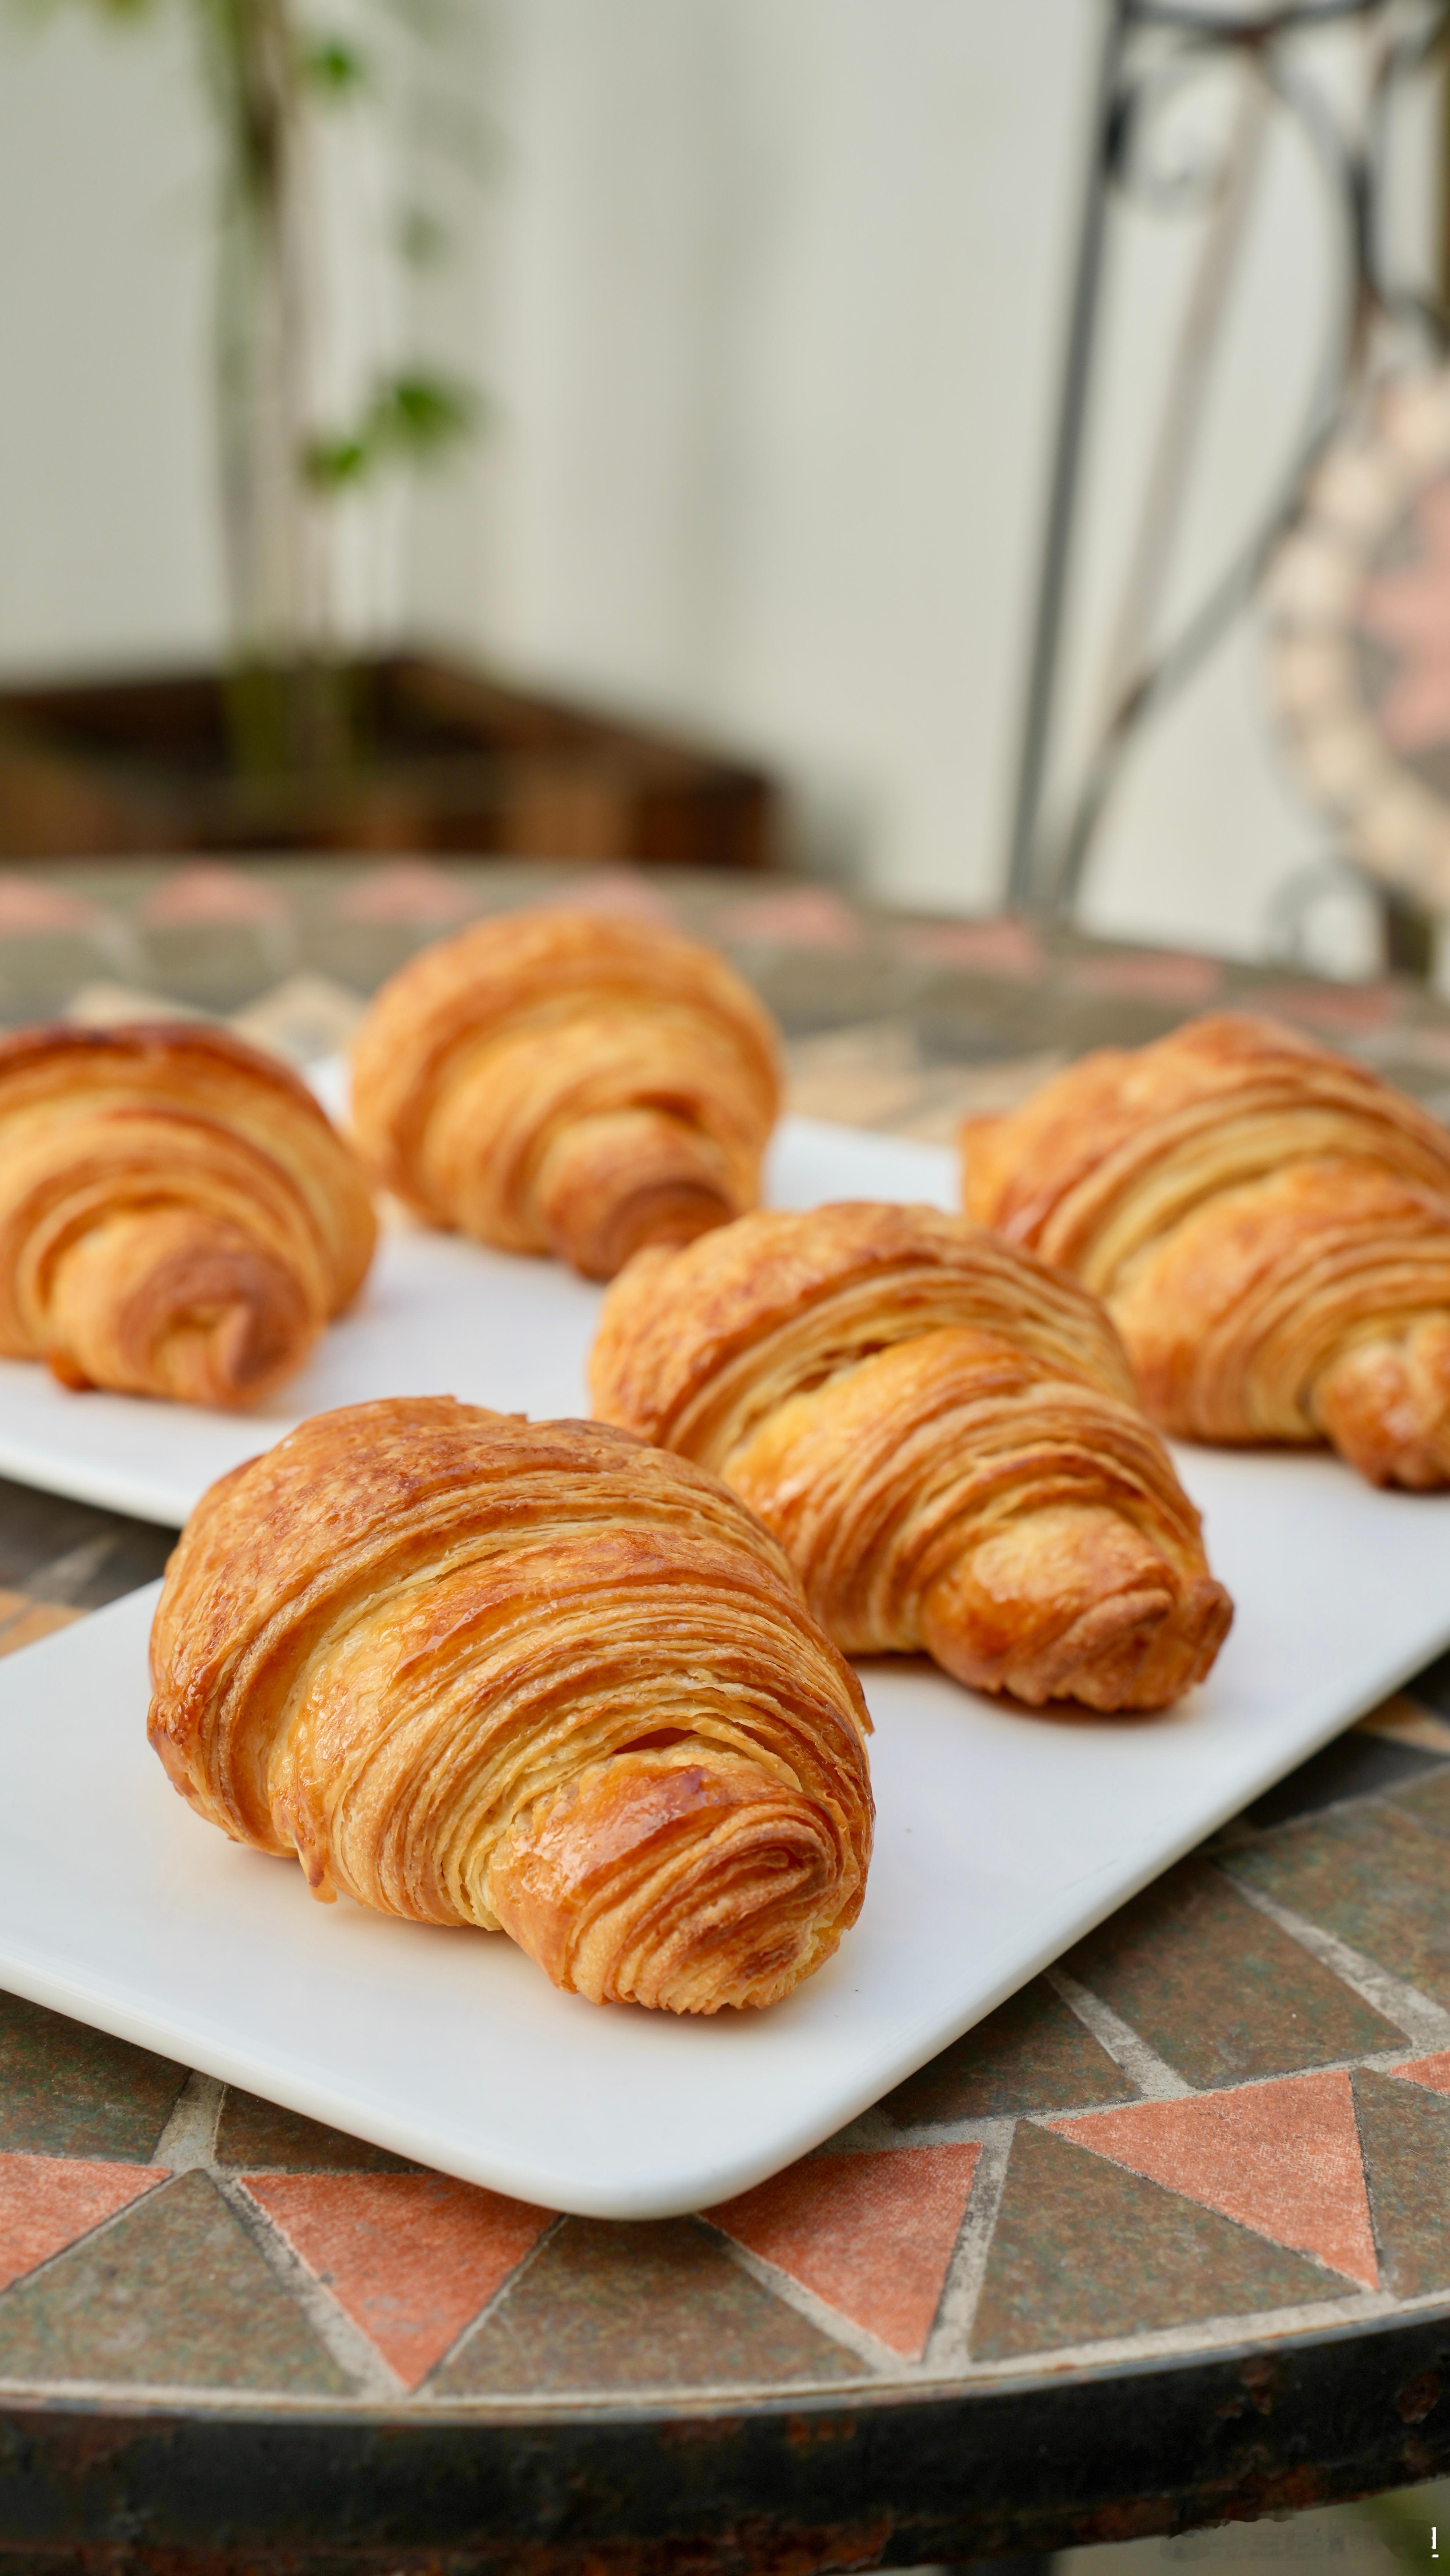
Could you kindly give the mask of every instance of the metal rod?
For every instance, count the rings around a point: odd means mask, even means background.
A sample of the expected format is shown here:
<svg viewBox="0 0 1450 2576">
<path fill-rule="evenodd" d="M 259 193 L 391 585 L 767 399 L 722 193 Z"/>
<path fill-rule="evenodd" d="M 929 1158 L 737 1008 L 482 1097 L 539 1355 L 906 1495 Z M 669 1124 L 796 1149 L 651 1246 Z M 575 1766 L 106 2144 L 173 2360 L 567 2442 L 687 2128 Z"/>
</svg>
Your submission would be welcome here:
<svg viewBox="0 0 1450 2576">
<path fill-rule="evenodd" d="M 1396 0 L 1261 0 L 1257 8 L 1212 5 L 1212 0 L 1107 0 L 1026 686 L 1007 882 L 1008 903 L 1041 911 L 1070 909 L 1124 758 L 1141 727 L 1188 682 L 1251 594 L 1349 392 L 1364 381 L 1379 335 L 1409 326 L 1438 359 L 1450 338 L 1450 317 L 1427 295 L 1382 273 L 1379 237 L 1391 94 L 1430 63 L 1450 27 L 1450 0 L 1423 0 L 1408 30 Z M 1107 666 L 1109 713 L 1055 843 L 1043 823 L 1054 781 L 1063 661 L 1113 189 L 1130 188 L 1129 127 L 1165 56 L 1169 69 L 1238 56 L 1308 140 L 1344 229 L 1345 298 L 1323 375 L 1282 485 L 1217 582 L 1150 661 L 1146 641 L 1187 473 L 1204 367 L 1221 313 L 1261 131 L 1238 135 L 1224 204 L 1189 317 L 1187 362 L 1170 382 L 1162 430 Z M 1330 99 L 1291 65 L 1295 37 L 1335 23 L 1361 26 L 1380 46 L 1359 137 L 1347 133 Z"/>
<path fill-rule="evenodd" d="M 1076 902 L 1095 837 L 1128 752 L 1143 724 L 1164 708 L 1190 680 L 1254 592 L 1275 542 L 1292 519 L 1306 480 L 1339 416 L 1343 395 L 1358 357 L 1370 301 L 1365 265 L 1364 177 L 1360 153 L 1346 143 L 1332 114 L 1317 92 L 1297 83 L 1276 52 L 1258 55 L 1260 77 L 1274 90 L 1282 107 L 1294 113 L 1319 165 L 1331 203 L 1343 220 L 1344 309 L 1334 320 L 1303 428 L 1283 477 L 1248 538 L 1179 630 L 1122 697 L 1089 763 L 1051 866 L 1050 888 L 1039 899 L 1056 912 L 1069 911 Z"/>
<path fill-rule="evenodd" d="M 1152 633 L 1169 567 L 1199 435 L 1208 380 L 1221 329 L 1228 289 L 1242 243 L 1259 167 L 1271 100 L 1254 52 L 1246 52 L 1240 67 L 1242 84 L 1229 143 L 1167 374 L 1165 397 L 1147 472 L 1135 539 L 1105 663 L 1099 733 L 1106 733 L 1151 656 Z"/>
<path fill-rule="evenodd" d="M 1108 136 L 1126 27 L 1134 0 L 1109 0 L 1092 120 L 1067 355 L 1059 412 L 1047 527 L 1038 589 L 1011 838 L 1007 894 L 1009 909 L 1028 909 L 1036 895 L 1037 854 L 1046 747 L 1056 698 L 1067 579 L 1102 267 L 1108 196 Z"/>
</svg>

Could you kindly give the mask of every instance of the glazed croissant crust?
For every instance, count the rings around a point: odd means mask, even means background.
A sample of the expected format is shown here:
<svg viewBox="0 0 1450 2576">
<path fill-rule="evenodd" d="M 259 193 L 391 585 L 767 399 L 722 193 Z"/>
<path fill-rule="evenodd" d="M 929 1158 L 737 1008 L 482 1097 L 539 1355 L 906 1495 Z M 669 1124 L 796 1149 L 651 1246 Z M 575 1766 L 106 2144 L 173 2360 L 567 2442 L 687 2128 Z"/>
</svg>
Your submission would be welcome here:
<svg viewBox="0 0 1450 2576">
<path fill-rule="evenodd" d="M 165 1023 L 94 1031 L 60 1027 L 22 1031 L 0 1042 L 0 1353 L 45 1359 L 61 1382 L 237 1407 L 262 1395 L 300 1366 L 328 1320 L 355 1294 L 371 1258 L 376 1231 L 365 1173 L 306 1088 L 284 1065 L 218 1030 Z"/>
<path fill-rule="evenodd" d="M 736 973 L 712 951 L 651 924 L 590 912 L 548 909 L 496 917 L 422 953 L 379 991 L 354 1047 L 353 1122 L 360 1145 L 383 1182 L 430 1222 L 512 1251 L 556 1254 L 590 1277 L 608 1278 L 644 1243 L 681 1243 L 755 1205 L 762 1154 L 778 1110 L 779 1077 L 773 1024 Z"/>
<path fill-rule="evenodd" d="M 530 1423 L 437 1398 L 377 1402 L 314 1418 L 204 1496 L 171 1559 L 153 1627 L 151 1738 L 180 1793 L 234 1839 L 299 1858 L 314 1889 L 428 1923 L 504 1928 L 563 1989 L 699 2014 L 778 2000 L 827 1959 L 862 1904 L 872 1829 L 864 1705 L 855 1676 L 813 1622 L 784 1557 L 754 1516 L 708 1474 L 588 1422 Z"/>
<path fill-rule="evenodd" d="M 1207 1672 L 1230 1621 L 1229 1598 L 1207 1571 L 1197 1517 L 1158 1438 L 1136 1407 L 1127 1360 L 1097 1302 L 984 1231 L 928 1208 L 854 1204 L 752 1216 L 677 1253 L 643 1252 L 608 1293 L 590 1368 L 595 1412 L 717 1472 L 752 1504 L 781 1540 L 821 1624 L 847 1653 L 926 1650 L 961 1681 L 1036 1703 L 1070 1697 L 1104 1710 L 1163 1707 Z"/>
<path fill-rule="evenodd" d="M 1450 1134 L 1415 1103 L 1366 1069 L 1267 1019 L 1228 1013 L 1204 1018 L 1139 1051 L 1105 1050 L 1068 1069 L 1010 1117 L 968 1123 L 963 1136 L 968 1211 L 1072 1273 L 1107 1301 L 1133 1361 L 1145 1407 L 1169 1431 L 1214 1443 L 1328 1441 L 1370 1481 L 1425 1488 L 1450 1483 Z"/>
</svg>

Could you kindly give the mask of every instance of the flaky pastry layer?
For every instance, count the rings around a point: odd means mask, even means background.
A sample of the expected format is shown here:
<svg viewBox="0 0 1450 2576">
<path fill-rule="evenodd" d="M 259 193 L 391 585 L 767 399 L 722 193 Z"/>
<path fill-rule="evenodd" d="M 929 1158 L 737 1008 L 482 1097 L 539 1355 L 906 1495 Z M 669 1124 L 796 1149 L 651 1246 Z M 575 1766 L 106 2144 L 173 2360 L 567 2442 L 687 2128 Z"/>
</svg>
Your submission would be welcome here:
<svg viewBox="0 0 1450 2576">
<path fill-rule="evenodd" d="M 381 988 L 360 1028 L 353 1059 L 354 1132 L 379 1178 L 428 1221 L 511 1251 L 555 1253 L 591 1277 L 609 1277 L 644 1243 L 680 1243 L 756 1203 L 761 1155 L 779 1109 L 779 1072 L 774 1026 L 740 977 L 715 953 L 654 924 L 590 911 L 547 908 L 489 919 L 424 952 Z"/>
<path fill-rule="evenodd" d="M 1130 1351 L 1146 1408 L 1169 1431 L 1214 1442 L 1330 1442 L 1371 1481 L 1425 1488 L 1450 1483 L 1450 1137 L 1436 1119 L 1368 1070 L 1272 1021 L 1227 1012 L 1202 1019 L 1139 1051 L 1104 1050 L 1064 1072 L 1010 1117 L 968 1122 L 963 1134 L 965 1204 L 971 1214 L 1073 1274 L 1105 1299 Z"/>
<path fill-rule="evenodd" d="M 289 1376 L 360 1284 L 372 1255 L 376 1231 L 365 1172 L 307 1089 L 283 1064 L 223 1032 L 184 1023 L 24 1030 L 0 1042 L 0 1353 L 44 1359 L 63 1382 L 226 1406 L 246 1405 Z"/>
<path fill-rule="evenodd" d="M 1230 1621 L 1228 1597 L 1207 1571 L 1197 1516 L 1160 1441 L 1138 1409 L 1124 1352 L 1102 1307 L 1079 1288 L 980 1228 L 929 1209 L 850 1203 L 804 1213 L 757 1213 L 676 1253 L 642 1252 L 608 1293 L 590 1365 L 595 1413 L 716 1471 L 754 1506 L 782 1542 L 824 1627 L 848 1653 L 926 1650 L 961 1680 L 1035 1703 L 1073 1697 L 1098 1708 L 1160 1708 L 1206 1673 Z"/>
<path fill-rule="evenodd" d="M 813 1621 L 785 1557 L 755 1516 L 714 1478 L 614 1431 L 578 1421 L 532 1424 L 439 1398 L 382 1401 L 315 1418 L 205 1495 L 171 1559 L 153 1630 L 150 1737 L 175 1785 L 199 1813 L 235 1839 L 299 1858 L 313 1888 L 420 1921 L 506 1930 L 559 1986 L 590 1997 L 698 2013 L 774 2002 L 825 1961 L 861 1908 L 872 1837 L 865 1708 L 855 1676 Z"/>
</svg>

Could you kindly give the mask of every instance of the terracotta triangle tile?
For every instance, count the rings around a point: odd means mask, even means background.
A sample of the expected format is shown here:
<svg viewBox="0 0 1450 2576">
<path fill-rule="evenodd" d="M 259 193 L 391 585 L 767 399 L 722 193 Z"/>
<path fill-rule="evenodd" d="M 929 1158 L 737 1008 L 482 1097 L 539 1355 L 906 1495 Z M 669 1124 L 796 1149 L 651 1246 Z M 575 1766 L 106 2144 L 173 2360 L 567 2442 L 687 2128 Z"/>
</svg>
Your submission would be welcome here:
<svg viewBox="0 0 1450 2576">
<path fill-rule="evenodd" d="M 1369 2288 L 1378 2287 L 1378 2268 L 1349 2077 L 1344 2071 L 1322 2071 L 1262 2084 L 1110 2110 L 1047 2124 L 1076 2143 L 1301 2253 L 1307 2253 Z"/>
<path fill-rule="evenodd" d="M 550 2227 L 556 2214 L 434 2173 L 304 2175 L 275 2173 L 244 2176 L 247 2190 L 279 2227 L 289 2243 L 410 2388 L 416 2386 Z"/>
<path fill-rule="evenodd" d="M 197 2169 L 169 2179 L 48 2265 L 0 2294 L 0 2376 L 29 2382 L 78 2380 L 149 2386 L 263 2390 L 339 2396 L 349 2393 L 348 2379 L 205 2172 Z"/>
<path fill-rule="evenodd" d="M 904 2356 L 918 2357 L 930 2332 L 981 2152 L 975 2144 L 945 2144 L 858 2154 L 827 2153 L 809 2157 L 754 2189 L 703 2214 L 728 2237 L 787 2273 L 831 2307 Z"/>
<path fill-rule="evenodd" d="M 1181 2327 L 1190 2321 L 1251 2316 L 1260 2311 L 1343 2299 L 1347 2286 L 1300 2256 L 1037 2125 L 1027 2120 L 1018 2124 L 971 2337 L 974 2358 L 996 2360 Z"/>
<path fill-rule="evenodd" d="M 524 2393 L 603 2395 L 628 2391 L 823 2386 L 864 2376 L 861 2360 L 733 2262 L 717 2235 L 695 2220 L 609 2222 L 569 2218 L 553 2233 L 524 2272 L 428 2382 L 429 2396 L 517 2396 Z"/>
<path fill-rule="evenodd" d="M 1391 2076 L 1404 2079 L 1433 2091 L 1450 2094 L 1450 2051 L 1444 2051 L 1398 2065 L 1385 2071 Z"/>
<path fill-rule="evenodd" d="M 25 2153 L 0 2153 L 0 2290 L 25 2275 L 166 2178 L 165 2172 L 130 2165 L 69 2160 Z"/>
</svg>

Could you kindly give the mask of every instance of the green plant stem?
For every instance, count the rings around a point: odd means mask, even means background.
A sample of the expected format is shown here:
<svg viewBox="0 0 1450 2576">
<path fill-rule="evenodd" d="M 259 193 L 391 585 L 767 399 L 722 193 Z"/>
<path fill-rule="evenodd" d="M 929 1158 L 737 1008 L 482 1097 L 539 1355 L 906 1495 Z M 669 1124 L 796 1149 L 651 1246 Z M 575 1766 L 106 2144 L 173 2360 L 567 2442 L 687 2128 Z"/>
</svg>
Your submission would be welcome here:
<svg viewBox="0 0 1450 2576">
<path fill-rule="evenodd" d="M 213 331 L 223 545 L 232 650 L 223 698 L 233 766 L 245 780 L 336 776 L 355 761 L 357 686 L 335 647 L 334 562 L 337 498 L 380 471 L 439 460 L 477 426 L 484 409 L 474 388 L 423 362 L 379 372 L 355 420 L 324 436 L 314 416 L 314 371 L 323 284 L 310 141 L 314 111 L 369 92 L 374 58 L 347 33 L 304 23 L 309 0 L 180 0 L 194 26 L 201 72 L 219 143 L 218 214 Z M 433 100 L 435 156 L 447 151 L 477 177 L 477 139 L 452 97 Z M 415 206 L 393 245 L 420 264 L 438 257 L 448 238 L 440 221 Z M 436 0 L 383 0 L 393 16 L 420 42 L 445 31 L 448 10 Z M 86 0 L 102 16 L 154 20 L 170 0 Z"/>
<path fill-rule="evenodd" d="M 233 762 L 245 777 L 332 772 L 348 765 L 346 699 L 328 646 L 329 530 L 302 472 L 308 409 L 307 363 L 314 279 L 305 146 L 307 59 L 290 0 L 194 0 L 200 15 L 204 62 L 223 141 L 221 242 L 217 284 L 216 343 L 222 474 L 234 664 L 227 700 Z"/>
</svg>

